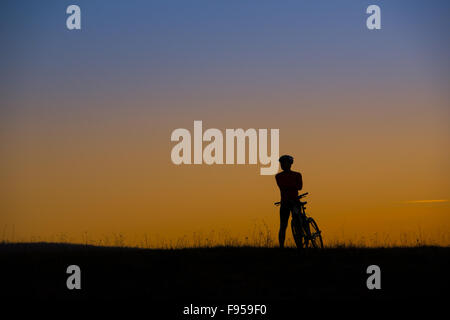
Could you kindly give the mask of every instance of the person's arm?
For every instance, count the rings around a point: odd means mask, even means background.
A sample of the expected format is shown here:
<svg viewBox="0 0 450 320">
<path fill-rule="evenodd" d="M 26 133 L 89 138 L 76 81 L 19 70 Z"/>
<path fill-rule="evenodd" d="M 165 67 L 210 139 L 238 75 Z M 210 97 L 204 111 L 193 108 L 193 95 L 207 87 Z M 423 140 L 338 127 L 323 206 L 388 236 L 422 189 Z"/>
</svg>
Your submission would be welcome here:
<svg viewBox="0 0 450 320">
<path fill-rule="evenodd" d="M 282 186 L 280 184 L 279 178 L 277 175 L 275 176 L 276 182 L 277 184 L 281 191 Z"/>
<path fill-rule="evenodd" d="M 298 177 L 297 186 L 298 190 L 301 190 L 303 186 L 303 183 L 302 176 L 299 172 Z"/>
<path fill-rule="evenodd" d="M 286 185 L 286 181 L 281 177 L 277 175 L 276 177 L 276 181 L 278 186 L 279 187 L 280 191 L 284 191 L 288 189 L 289 189 L 289 185 Z M 292 186 L 291 187 L 292 189 Z"/>
</svg>

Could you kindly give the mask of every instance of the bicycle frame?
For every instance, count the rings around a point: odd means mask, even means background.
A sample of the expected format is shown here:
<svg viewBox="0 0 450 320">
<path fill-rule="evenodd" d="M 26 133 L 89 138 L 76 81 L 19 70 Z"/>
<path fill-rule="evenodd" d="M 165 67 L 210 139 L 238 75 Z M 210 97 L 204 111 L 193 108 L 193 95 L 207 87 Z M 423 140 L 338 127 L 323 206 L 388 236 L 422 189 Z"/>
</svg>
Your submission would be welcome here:
<svg viewBox="0 0 450 320">
<path fill-rule="evenodd" d="M 305 193 L 298 196 L 299 201 L 298 212 L 295 210 L 292 211 L 292 215 L 291 226 L 293 234 L 295 240 L 296 238 L 294 229 L 297 230 L 299 233 L 301 241 L 300 243 L 304 243 L 305 249 L 311 243 L 315 248 L 319 245 L 315 242 L 318 238 L 320 242 L 320 247 L 324 248 L 323 247 L 321 232 L 313 218 L 306 216 L 306 203 L 299 200 L 304 197 L 309 193 Z M 310 225 L 312 224 L 314 228 L 314 232 L 313 234 Z M 275 205 L 277 206 L 281 205 L 281 202 L 276 202 Z M 294 225 L 297 225 L 297 221 L 299 223 L 298 228 L 296 227 L 294 228 Z M 296 239 L 297 247 L 299 245 Z"/>
<path fill-rule="evenodd" d="M 306 202 L 300 202 L 298 215 L 299 215 L 298 217 L 300 220 L 301 225 L 302 229 L 305 234 L 306 237 L 310 237 L 311 236 L 309 233 L 309 228 L 306 227 L 308 222 L 308 217 L 306 214 L 306 208 L 305 206 Z M 294 214 L 293 212 L 292 214 Z M 293 216 L 292 218 L 294 218 Z"/>
</svg>

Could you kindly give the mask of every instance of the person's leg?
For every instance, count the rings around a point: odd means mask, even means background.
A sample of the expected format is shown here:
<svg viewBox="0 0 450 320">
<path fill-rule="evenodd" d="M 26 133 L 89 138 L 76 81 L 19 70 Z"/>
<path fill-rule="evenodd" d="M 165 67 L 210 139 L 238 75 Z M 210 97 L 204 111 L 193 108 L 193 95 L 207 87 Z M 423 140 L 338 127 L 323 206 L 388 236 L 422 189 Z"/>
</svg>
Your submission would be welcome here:
<svg viewBox="0 0 450 320">
<path fill-rule="evenodd" d="M 280 248 L 283 248 L 284 246 L 286 229 L 287 227 L 290 214 L 290 207 L 282 204 L 280 207 L 280 221 L 279 238 L 279 242 Z"/>
<path fill-rule="evenodd" d="M 295 202 L 292 206 L 292 219 L 297 219 L 294 221 L 298 222 L 297 221 L 303 226 L 300 212 L 300 206 L 296 203 Z"/>
</svg>

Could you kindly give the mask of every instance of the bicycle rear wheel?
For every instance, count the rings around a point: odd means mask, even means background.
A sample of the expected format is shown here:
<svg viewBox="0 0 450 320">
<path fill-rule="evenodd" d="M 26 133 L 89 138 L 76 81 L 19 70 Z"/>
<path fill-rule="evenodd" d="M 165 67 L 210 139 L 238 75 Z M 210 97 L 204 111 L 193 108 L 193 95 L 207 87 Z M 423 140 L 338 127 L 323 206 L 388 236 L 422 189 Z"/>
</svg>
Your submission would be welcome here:
<svg viewBox="0 0 450 320">
<path fill-rule="evenodd" d="M 310 233 L 309 241 L 310 241 L 313 248 L 318 248 L 322 249 L 323 247 L 323 242 L 321 234 L 321 232 L 318 227 L 316 222 L 315 222 L 313 218 L 308 218 L 308 223 L 307 223 Z"/>
<path fill-rule="evenodd" d="M 302 249 L 306 247 L 307 243 L 305 240 L 304 236 L 304 232 L 300 222 L 297 218 L 292 218 L 291 220 L 291 224 L 292 234 L 296 245 L 298 249 Z"/>
</svg>

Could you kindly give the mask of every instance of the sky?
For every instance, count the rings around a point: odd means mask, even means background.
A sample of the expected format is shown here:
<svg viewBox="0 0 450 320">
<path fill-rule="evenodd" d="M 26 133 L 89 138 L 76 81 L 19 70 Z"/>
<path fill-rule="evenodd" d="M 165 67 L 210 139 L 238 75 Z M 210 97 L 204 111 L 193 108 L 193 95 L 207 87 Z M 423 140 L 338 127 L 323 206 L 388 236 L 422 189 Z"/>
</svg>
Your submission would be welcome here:
<svg viewBox="0 0 450 320">
<path fill-rule="evenodd" d="M 251 239 L 257 229 L 276 237 L 279 220 L 278 210 L 272 203 L 280 199 L 274 176 L 259 175 L 259 165 L 174 165 L 171 160 L 171 132 L 179 127 L 193 131 L 194 120 L 201 120 L 205 129 L 251 128 L 280 129 L 280 154 L 292 154 L 295 159 L 293 169 L 303 174 L 305 192 L 309 192 L 307 210 L 323 230 L 325 243 L 366 241 L 370 244 L 418 240 L 450 246 L 450 128 L 450 38 L 449 1 L 280 1 L 2 1 L 0 5 L 0 186 L 0 225 L 3 241 L 111 241 L 120 234 L 129 245 L 140 245 L 145 238 L 157 243 L 178 241 L 184 237 Z M 381 7 L 381 30 L 366 29 L 366 8 L 373 3 Z M 76 3 L 81 9 L 81 30 L 66 29 L 66 7 Z"/>
</svg>

